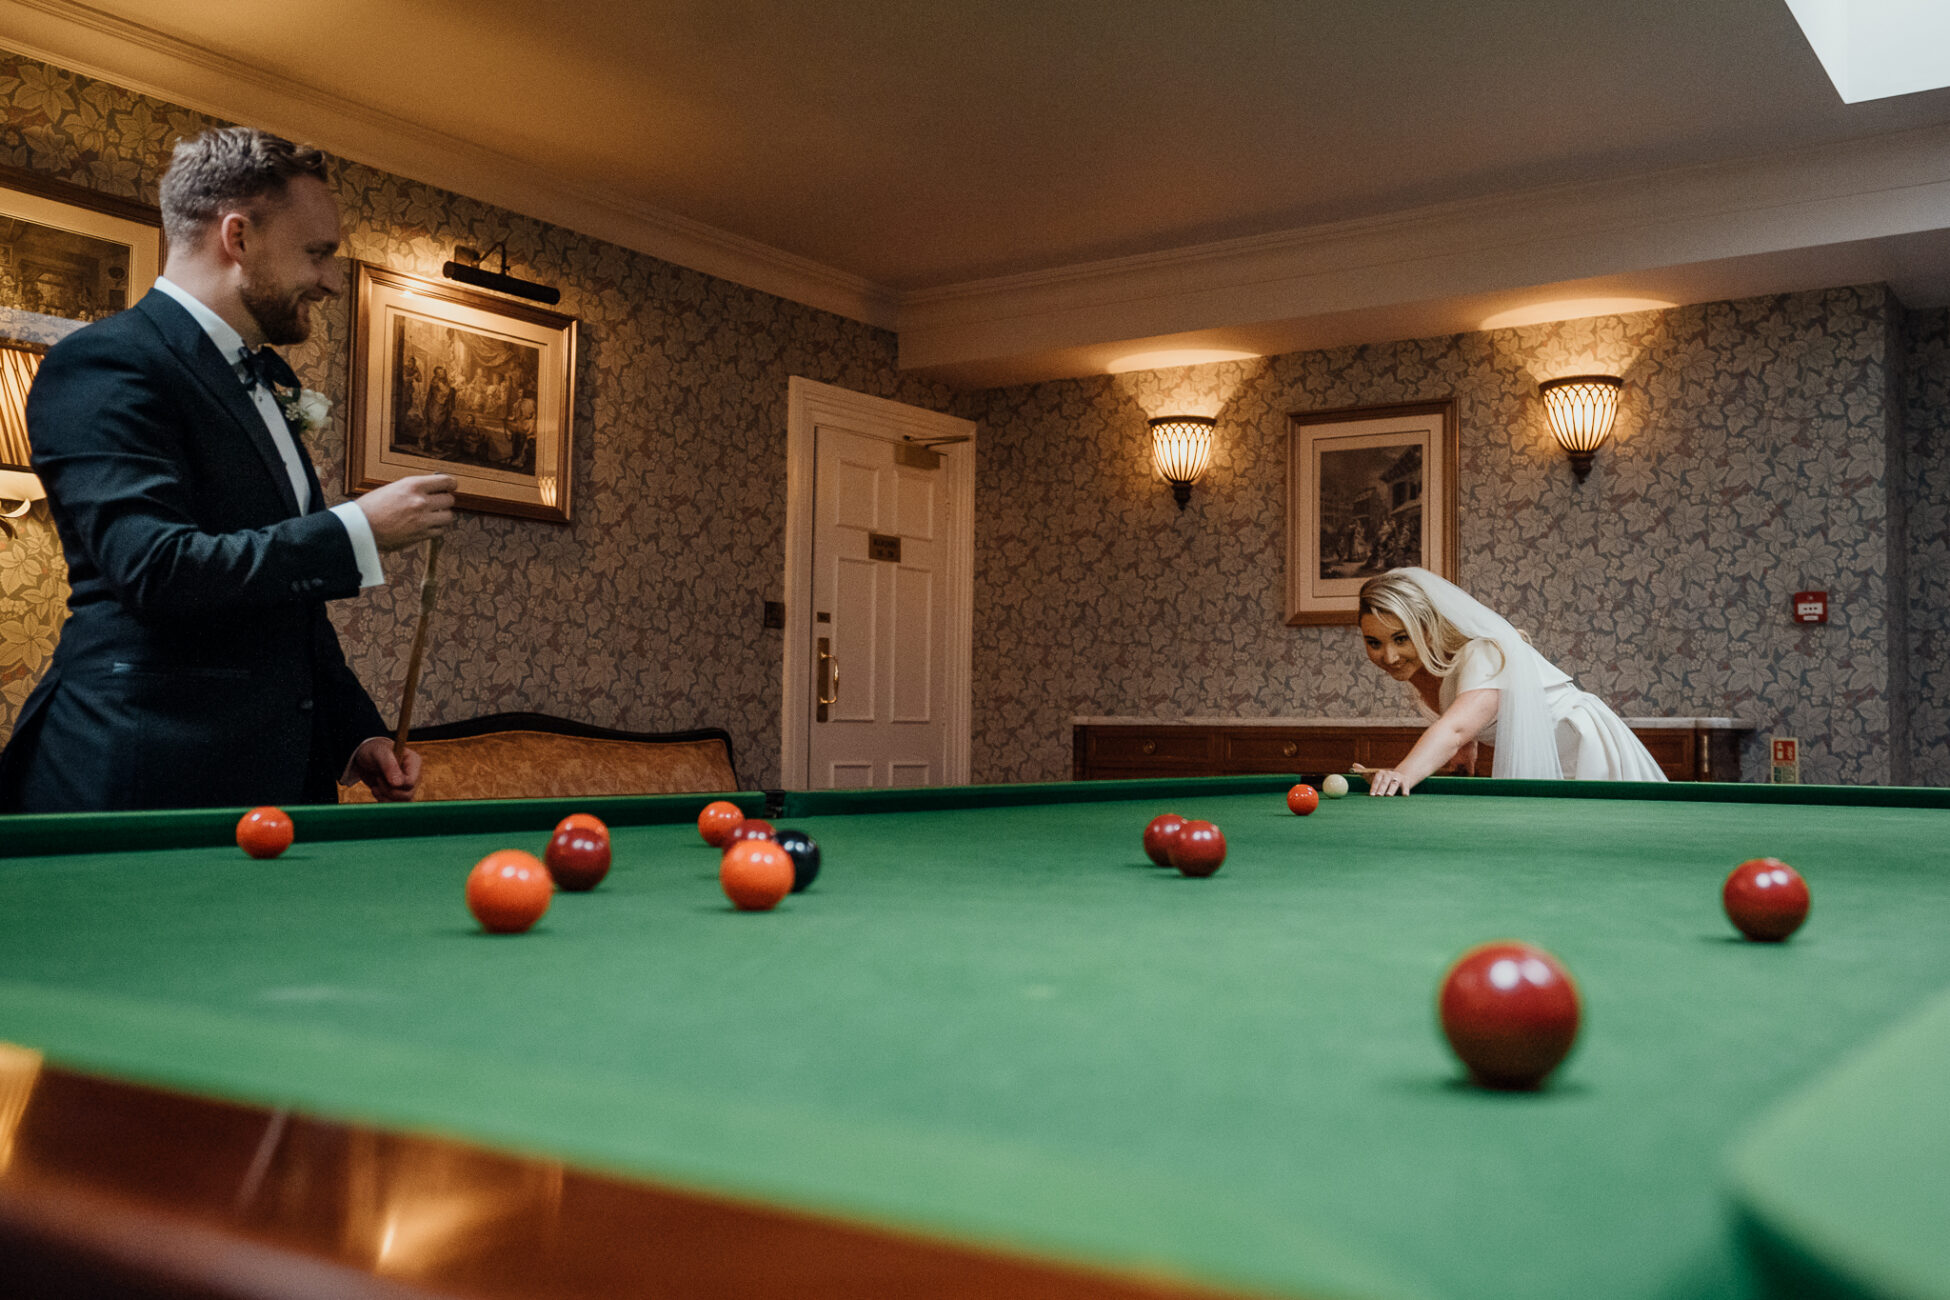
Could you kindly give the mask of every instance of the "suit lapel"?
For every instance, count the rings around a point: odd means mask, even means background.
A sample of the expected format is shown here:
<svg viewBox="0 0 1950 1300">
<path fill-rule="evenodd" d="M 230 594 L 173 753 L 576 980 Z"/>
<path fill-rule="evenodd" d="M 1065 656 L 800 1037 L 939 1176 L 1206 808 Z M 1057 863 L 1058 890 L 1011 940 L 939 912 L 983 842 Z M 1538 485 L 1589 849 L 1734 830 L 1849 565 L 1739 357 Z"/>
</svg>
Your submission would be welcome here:
<svg viewBox="0 0 1950 1300">
<path fill-rule="evenodd" d="M 212 402 L 232 419 L 257 451 L 290 515 L 300 513 L 285 464 L 259 411 L 233 369 L 195 319 L 169 295 L 152 289 L 136 305 L 152 322 Z M 307 465 L 307 478 L 315 478 Z"/>
</svg>

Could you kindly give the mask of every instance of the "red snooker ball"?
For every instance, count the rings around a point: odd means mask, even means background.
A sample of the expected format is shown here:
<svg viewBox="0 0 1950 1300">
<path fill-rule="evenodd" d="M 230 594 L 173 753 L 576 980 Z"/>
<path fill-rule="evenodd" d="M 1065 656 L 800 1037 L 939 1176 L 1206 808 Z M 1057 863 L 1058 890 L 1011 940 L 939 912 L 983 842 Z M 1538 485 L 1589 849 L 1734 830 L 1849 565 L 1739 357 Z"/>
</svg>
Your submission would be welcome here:
<svg viewBox="0 0 1950 1300">
<path fill-rule="evenodd" d="M 700 812 L 697 823 L 700 834 L 705 842 L 721 849 L 727 845 L 729 832 L 746 818 L 737 805 L 728 801 L 712 801 Z"/>
<path fill-rule="evenodd" d="M 748 818 L 742 820 L 727 833 L 722 845 L 727 851 L 738 843 L 753 840 L 777 841 L 775 829 L 771 823 L 762 819 Z"/>
<path fill-rule="evenodd" d="M 1544 949 L 1514 941 L 1498 941 L 1474 947 L 1455 962 L 1442 982 L 1438 1002 L 1439 1019 L 1448 1042 L 1479 1084 L 1498 1089 L 1536 1088 L 1568 1054 L 1577 1035 L 1582 1007 L 1576 985 L 1564 967 Z"/>
<path fill-rule="evenodd" d="M 721 887 L 736 908 L 742 911 L 769 911 L 792 890 L 795 879 L 792 857 L 781 846 L 767 839 L 750 839 L 731 845 L 721 859 L 720 872 Z"/>
<path fill-rule="evenodd" d="M 606 840 L 609 838 L 609 830 L 605 823 L 593 815 L 585 813 L 576 813 L 563 818 L 557 825 L 555 829 L 558 833 L 564 830 L 574 828 L 583 828 L 594 832 Z"/>
<path fill-rule="evenodd" d="M 294 826 L 289 816 L 278 808 L 265 806 L 252 809 L 242 817 L 236 827 L 236 842 L 248 855 L 256 859 L 268 859 L 277 857 L 290 846 L 294 839 Z"/>
<path fill-rule="evenodd" d="M 555 832 L 545 851 L 544 861 L 556 886 L 567 891 L 580 892 L 592 889 L 606 877 L 611 863 L 611 850 L 608 838 L 584 825 L 565 825 Z"/>
<path fill-rule="evenodd" d="M 1219 828 L 1209 821 L 1192 820 L 1185 822 L 1170 848 L 1170 863 L 1186 877 L 1209 877 L 1219 869 L 1226 857 L 1226 841 Z"/>
<path fill-rule="evenodd" d="M 1770 942 L 1784 941 L 1804 923 L 1810 907 L 1810 894 L 1804 878 L 1790 865 L 1772 857 L 1747 860 L 1734 869 L 1723 885 L 1723 905 L 1730 920 L 1741 933 L 1751 940 Z"/>
<path fill-rule="evenodd" d="M 1185 819 L 1175 814 L 1166 813 L 1155 817 L 1147 826 L 1143 835 L 1143 847 L 1146 854 L 1153 863 L 1162 867 L 1171 867 L 1170 848 L 1185 824 Z"/>
<path fill-rule="evenodd" d="M 482 927 L 491 933 L 519 933 L 531 928 L 549 908 L 554 886 L 546 868 L 530 854 L 517 850 L 499 850 L 484 857 L 474 868 L 467 879 L 466 896 L 468 907 Z"/>
<path fill-rule="evenodd" d="M 1292 787 L 1287 794 L 1286 801 L 1290 811 L 1299 816 L 1305 816 L 1316 810 L 1319 804 L 1319 795 L 1315 788 L 1304 782 Z"/>
</svg>

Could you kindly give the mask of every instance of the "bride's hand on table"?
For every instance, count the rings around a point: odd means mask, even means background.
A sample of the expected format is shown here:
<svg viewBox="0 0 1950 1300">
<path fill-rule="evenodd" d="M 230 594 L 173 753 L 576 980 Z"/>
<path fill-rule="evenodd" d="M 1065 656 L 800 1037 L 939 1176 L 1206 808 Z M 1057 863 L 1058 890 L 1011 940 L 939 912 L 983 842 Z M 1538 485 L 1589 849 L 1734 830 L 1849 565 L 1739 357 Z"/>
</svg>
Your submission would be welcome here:
<svg viewBox="0 0 1950 1300">
<path fill-rule="evenodd" d="M 1392 768 L 1372 769 L 1356 766 L 1356 771 L 1367 777 L 1370 796 L 1408 795 L 1414 783 L 1397 770 Z"/>
</svg>

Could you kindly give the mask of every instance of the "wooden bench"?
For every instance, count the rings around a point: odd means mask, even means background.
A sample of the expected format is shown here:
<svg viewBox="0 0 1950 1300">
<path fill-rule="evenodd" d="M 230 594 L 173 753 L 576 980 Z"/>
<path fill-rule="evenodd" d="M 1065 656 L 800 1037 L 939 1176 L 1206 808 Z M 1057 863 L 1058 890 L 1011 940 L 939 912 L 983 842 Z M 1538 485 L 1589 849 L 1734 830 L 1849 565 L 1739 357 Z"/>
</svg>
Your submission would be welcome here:
<svg viewBox="0 0 1950 1300">
<path fill-rule="evenodd" d="M 603 728 L 535 713 L 507 713 L 413 729 L 407 742 L 424 760 L 417 800 L 534 798 L 734 791 L 739 789 L 729 733 L 716 728 L 670 733 L 639 733 Z M 340 803 L 373 802 L 371 792 L 363 784 L 340 788 Z"/>
</svg>

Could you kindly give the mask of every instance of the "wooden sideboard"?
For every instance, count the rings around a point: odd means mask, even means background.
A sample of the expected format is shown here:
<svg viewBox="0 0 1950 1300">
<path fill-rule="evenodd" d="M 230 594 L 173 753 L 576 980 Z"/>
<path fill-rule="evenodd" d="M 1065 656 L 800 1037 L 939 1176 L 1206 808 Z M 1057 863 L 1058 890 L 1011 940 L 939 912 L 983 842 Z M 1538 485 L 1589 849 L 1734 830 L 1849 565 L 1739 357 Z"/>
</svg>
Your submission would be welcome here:
<svg viewBox="0 0 1950 1300">
<path fill-rule="evenodd" d="M 1131 718 L 1073 718 L 1074 778 L 1078 780 L 1210 775 L 1347 772 L 1356 764 L 1381 768 L 1404 757 L 1427 724 L 1412 720 L 1258 719 L 1254 720 L 1192 719 L 1179 721 Z M 1739 781 L 1741 739 L 1754 729 L 1748 724 L 1728 718 L 1625 719 L 1671 780 Z M 1486 746 L 1479 750 L 1475 775 L 1491 773 L 1493 749 Z"/>
</svg>

